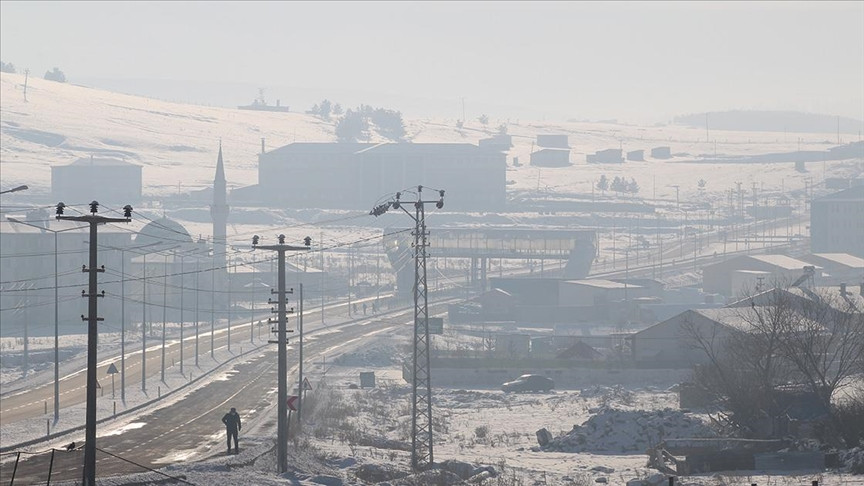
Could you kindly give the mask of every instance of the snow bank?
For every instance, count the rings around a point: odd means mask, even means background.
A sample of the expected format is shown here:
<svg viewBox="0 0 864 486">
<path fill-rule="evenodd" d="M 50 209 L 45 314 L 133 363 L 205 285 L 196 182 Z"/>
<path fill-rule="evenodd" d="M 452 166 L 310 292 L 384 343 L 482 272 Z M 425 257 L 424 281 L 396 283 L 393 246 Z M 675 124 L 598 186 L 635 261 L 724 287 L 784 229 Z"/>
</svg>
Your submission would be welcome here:
<svg viewBox="0 0 864 486">
<path fill-rule="evenodd" d="M 552 439 L 542 450 L 547 451 L 576 452 L 588 452 L 643 453 L 651 446 L 669 438 L 704 438 L 716 436 L 715 432 L 698 418 L 677 410 L 667 409 L 652 411 L 603 408 L 580 426 L 574 426 L 572 430 L 561 436 Z"/>
</svg>

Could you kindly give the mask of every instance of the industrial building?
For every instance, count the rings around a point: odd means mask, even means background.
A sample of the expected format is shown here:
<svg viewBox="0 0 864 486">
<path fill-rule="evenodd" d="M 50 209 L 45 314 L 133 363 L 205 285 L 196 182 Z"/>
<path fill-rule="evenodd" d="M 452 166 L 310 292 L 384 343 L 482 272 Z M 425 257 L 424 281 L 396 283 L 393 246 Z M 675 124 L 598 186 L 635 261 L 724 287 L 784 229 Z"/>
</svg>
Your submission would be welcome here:
<svg viewBox="0 0 864 486">
<path fill-rule="evenodd" d="M 740 296 L 744 292 L 752 292 L 766 289 L 777 285 L 793 283 L 805 273 L 805 267 L 814 267 L 813 282 L 809 282 L 810 286 L 817 284 L 820 276 L 821 267 L 807 262 L 784 255 L 740 255 L 715 264 L 707 265 L 702 268 L 703 278 L 703 291 L 707 293 L 715 293 L 730 297 Z"/>
<path fill-rule="evenodd" d="M 588 154 L 585 160 L 589 163 L 623 163 L 624 161 L 621 149 L 606 149 L 598 151 L 594 154 Z"/>
<path fill-rule="evenodd" d="M 644 150 L 642 149 L 638 149 L 640 150 L 635 150 L 627 152 L 626 157 L 627 161 L 644 161 Z"/>
<path fill-rule="evenodd" d="M 446 209 L 456 211 L 493 210 L 502 209 L 505 203 L 505 185 L 506 157 L 504 153 L 470 144 L 456 143 L 294 143 L 259 155 L 259 178 L 256 196 L 269 204 L 289 207 L 354 209 L 371 207 L 383 197 L 391 196 L 397 191 L 422 185 L 426 187 L 446 190 Z"/>
<path fill-rule="evenodd" d="M 670 147 L 666 146 L 662 146 L 660 147 L 656 147 L 651 149 L 651 157 L 655 159 L 668 159 L 672 157 Z"/>
<path fill-rule="evenodd" d="M 55 200 L 73 204 L 88 203 L 95 200 L 104 205 L 116 205 L 135 204 L 141 200 L 142 190 L 142 167 L 122 160 L 111 158 L 95 158 L 91 157 L 79 159 L 67 165 L 51 166 L 51 186 L 52 196 Z"/>
<path fill-rule="evenodd" d="M 815 199 L 811 202 L 810 221 L 811 249 L 812 253 L 847 253 L 860 257 L 864 257 L 864 186 L 857 186 Z"/>
<path fill-rule="evenodd" d="M 570 147 L 567 135 L 547 134 L 538 134 L 536 142 L 537 150 L 530 153 L 530 163 L 532 166 L 545 167 L 564 167 L 570 165 Z"/>
</svg>

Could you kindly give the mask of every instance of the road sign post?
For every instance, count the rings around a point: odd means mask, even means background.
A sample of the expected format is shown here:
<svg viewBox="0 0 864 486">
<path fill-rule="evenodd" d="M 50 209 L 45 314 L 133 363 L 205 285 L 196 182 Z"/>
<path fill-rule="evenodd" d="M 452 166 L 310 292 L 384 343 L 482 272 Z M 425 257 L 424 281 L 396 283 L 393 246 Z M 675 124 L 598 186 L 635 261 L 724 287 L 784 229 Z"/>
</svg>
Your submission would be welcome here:
<svg viewBox="0 0 864 486">
<path fill-rule="evenodd" d="M 114 363 L 111 363 L 107 371 L 107 374 L 111 375 L 112 383 L 112 399 L 115 398 L 115 376 L 118 372 L 118 370 Z"/>
</svg>

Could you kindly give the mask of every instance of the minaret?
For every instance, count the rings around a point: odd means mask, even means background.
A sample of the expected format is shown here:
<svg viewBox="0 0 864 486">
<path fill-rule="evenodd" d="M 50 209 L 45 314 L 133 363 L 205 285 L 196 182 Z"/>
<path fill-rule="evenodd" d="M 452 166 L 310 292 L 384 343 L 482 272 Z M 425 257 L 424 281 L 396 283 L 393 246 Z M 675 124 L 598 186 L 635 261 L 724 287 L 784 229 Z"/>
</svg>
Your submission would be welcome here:
<svg viewBox="0 0 864 486">
<path fill-rule="evenodd" d="M 213 248 L 216 268 L 226 269 L 219 272 L 220 287 L 227 285 L 227 270 L 226 266 L 227 244 L 227 220 L 229 212 L 229 207 L 227 203 L 227 188 L 222 153 L 221 140 L 220 140 L 216 171 L 213 187 L 213 203 L 211 206 L 211 217 L 213 225 L 212 233 L 213 235 Z"/>
</svg>

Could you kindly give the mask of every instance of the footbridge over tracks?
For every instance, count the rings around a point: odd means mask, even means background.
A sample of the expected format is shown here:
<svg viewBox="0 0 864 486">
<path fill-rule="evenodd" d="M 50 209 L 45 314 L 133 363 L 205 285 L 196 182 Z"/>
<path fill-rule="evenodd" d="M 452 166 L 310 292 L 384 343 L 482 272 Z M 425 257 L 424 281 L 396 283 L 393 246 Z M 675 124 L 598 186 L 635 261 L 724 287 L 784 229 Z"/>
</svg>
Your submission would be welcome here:
<svg viewBox="0 0 864 486">
<path fill-rule="evenodd" d="M 596 231 L 592 229 L 573 229 L 474 227 L 470 228 L 429 228 L 427 257 L 442 259 L 470 259 L 469 285 L 485 290 L 490 261 L 494 259 L 527 260 L 539 261 L 542 265 L 545 260 L 565 260 L 566 264 L 563 277 L 570 279 L 581 279 L 587 277 L 598 248 Z M 398 292 L 410 294 L 414 281 L 414 267 L 411 261 L 413 254 L 413 230 L 390 227 L 383 230 L 383 244 L 391 264 L 396 272 Z"/>
</svg>

